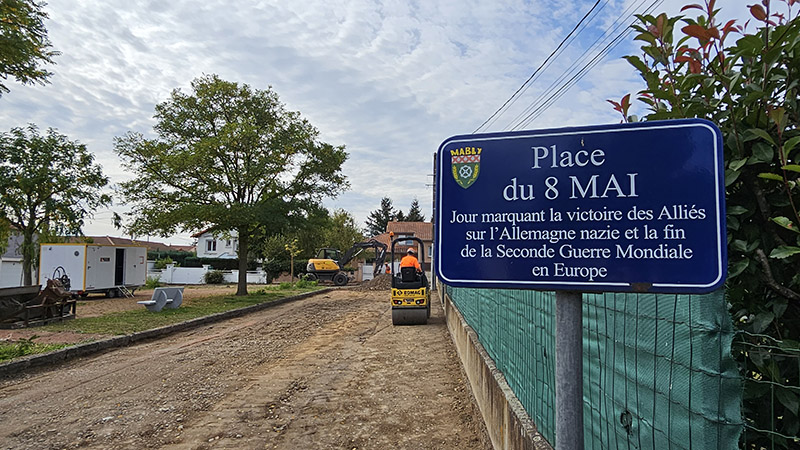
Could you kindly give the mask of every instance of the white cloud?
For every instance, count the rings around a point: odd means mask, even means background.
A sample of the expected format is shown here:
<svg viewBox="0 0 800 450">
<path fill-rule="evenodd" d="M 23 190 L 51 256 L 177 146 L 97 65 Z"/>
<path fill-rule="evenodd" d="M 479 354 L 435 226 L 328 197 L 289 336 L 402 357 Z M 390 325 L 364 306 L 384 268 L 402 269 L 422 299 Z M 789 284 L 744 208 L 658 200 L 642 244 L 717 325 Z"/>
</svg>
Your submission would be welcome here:
<svg viewBox="0 0 800 450">
<path fill-rule="evenodd" d="M 256 88 L 273 87 L 290 109 L 299 111 L 320 129 L 324 141 L 347 146 L 351 156 L 344 168 L 353 188 L 326 204 L 350 210 L 362 225 L 370 211 L 378 208 L 381 196 L 392 197 L 395 207 L 407 210 L 413 198 L 418 198 L 426 215 L 430 217 L 432 154 L 446 137 L 471 132 L 508 98 L 555 47 L 593 2 L 565 2 L 554 0 L 448 1 L 432 2 L 399 0 L 277 1 L 164 1 L 126 0 L 93 1 L 51 0 L 46 9 L 51 19 L 46 23 L 53 46 L 60 51 L 51 84 L 44 86 L 12 85 L 12 92 L 0 98 L 0 131 L 32 121 L 42 128 L 51 127 L 88 145 L 114 182 L 130 176 L 121 169 L 113 148 L 113 138 L 130 131 L 152 134 L 154 106 L 176 88 L 187 89 L 193 78 L 213 72 L 228 80 L 247 83 Z M 617 122 L 616 114 L 605 101 L 641 87 L 633 71 L 617 56 L 636 47 L 628 43 L 550 108 L 533 126 L 544 127 Z M 630 1 L 610 1 L 587 32 L 517 104 L 517 112 L 529 104 L 592 40 Z M 88 234 L 119 234 L 103 219 L 85 229 Z M 497 132 L 517 114 L 512 112 L 496 122 Z M 189 242 L 184 234 L 173 242 Z M 663 7 L 677 10 L 673 1 Z"/>
</svg>

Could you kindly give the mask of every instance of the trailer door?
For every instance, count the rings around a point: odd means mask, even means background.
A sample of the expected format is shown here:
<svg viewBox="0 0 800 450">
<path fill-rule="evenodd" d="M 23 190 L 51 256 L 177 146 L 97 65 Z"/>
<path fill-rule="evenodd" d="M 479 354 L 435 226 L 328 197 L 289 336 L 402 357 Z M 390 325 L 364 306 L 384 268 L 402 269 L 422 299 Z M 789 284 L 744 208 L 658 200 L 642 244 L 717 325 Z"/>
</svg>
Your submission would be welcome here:
<svg viewBox="0 0 800 450">
<path fill-rule="evenodd" d="M 117 248 L 115 258 L 114 283 L 116 286 L 120 286 L 124 284 L 125 253 L 125 248 Z"/>
</svg>

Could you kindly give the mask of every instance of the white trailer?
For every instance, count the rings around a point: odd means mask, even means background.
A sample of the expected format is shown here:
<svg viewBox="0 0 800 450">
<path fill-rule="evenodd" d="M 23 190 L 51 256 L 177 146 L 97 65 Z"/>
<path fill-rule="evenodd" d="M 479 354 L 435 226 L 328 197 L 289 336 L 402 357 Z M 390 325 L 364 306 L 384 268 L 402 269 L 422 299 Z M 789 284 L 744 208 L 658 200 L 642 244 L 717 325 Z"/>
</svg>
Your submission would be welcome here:
<svg viewBox="0 0 800 450">
<path fill-rule="evenodd" d="M 90 244 L 46 244 L 40 244 L 40 259 L 39 282 L 43 289 L 49 279 L 68 280 L 70 291 L 80 295 L 91 293 L 104 293 L 109 297 L 118 297 L 126 291 L 132 291 L 144 285 L 146 280 L 146 268 L 147 250 L 146 246 L 125 245 L 121 246 Z"/>
</svg>

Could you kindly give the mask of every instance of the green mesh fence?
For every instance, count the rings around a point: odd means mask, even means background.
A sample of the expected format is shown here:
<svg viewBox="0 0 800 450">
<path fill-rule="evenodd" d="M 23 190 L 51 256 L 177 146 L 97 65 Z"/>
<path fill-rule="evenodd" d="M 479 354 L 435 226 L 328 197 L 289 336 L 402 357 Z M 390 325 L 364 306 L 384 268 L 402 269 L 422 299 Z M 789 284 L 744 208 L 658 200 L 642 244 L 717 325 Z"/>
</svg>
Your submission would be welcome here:
<svg viewBox="0 0 800 450">
<path fill-rule="evenodd" d="M 722 291 L 706 295 L 583 294 L 584 350 L 584 433 L 586 449 L 735 449 L 743 427 L 741 417 L 741 380 L 730 351 L 734 333 Z M 555 443 L 554 347 L 555 297 L 553 293 L 520 290 L 468 289 L 447 287 L 447 292 L 497 365 L 541 433 L 551 444 Z"/>
</svg>

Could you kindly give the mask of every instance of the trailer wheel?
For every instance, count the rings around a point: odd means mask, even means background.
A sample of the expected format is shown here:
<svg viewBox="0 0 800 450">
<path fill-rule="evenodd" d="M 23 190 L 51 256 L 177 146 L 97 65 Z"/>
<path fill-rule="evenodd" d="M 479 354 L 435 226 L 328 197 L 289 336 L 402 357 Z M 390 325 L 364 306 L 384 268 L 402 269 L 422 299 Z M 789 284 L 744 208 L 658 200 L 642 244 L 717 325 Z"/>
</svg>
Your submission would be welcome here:
<svg viewBox="0 0 800 450">
<path fill-rule="evenodd" d="M 347 284 L 348 280 L 348 278 L 346 274 L 342 272 L 340 272 L 335 275 L 334 276 L 332 282 L 333 280 L 334 285 L 339 286 L 343 286 Z"/>
<path fill-rule="evenodd" d="M 106 297 L 109 298 L 114 298 L 118 297 L 119 293 L 117 289 L 115 288 L 113 288 L 106 291 Z"/>
</svg>

